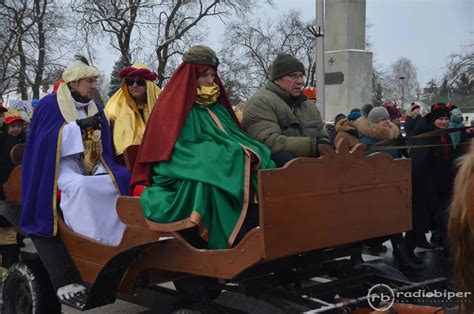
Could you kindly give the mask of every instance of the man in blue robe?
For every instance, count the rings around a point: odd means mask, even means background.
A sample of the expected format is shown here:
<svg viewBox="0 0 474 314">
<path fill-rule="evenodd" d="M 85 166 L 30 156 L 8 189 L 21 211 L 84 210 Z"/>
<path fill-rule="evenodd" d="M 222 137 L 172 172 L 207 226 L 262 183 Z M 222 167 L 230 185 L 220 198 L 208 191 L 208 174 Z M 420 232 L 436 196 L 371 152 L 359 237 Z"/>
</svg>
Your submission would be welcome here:
<svg viewBox="0 0 474 314">
<path fill-rule="evenodd" d="M 82 61 L 78 60 L 68 66 L 63 74 L 63 81 L 56 94 L 50 94 L 41 99 L 40 104 L 34 113 L 22 164 L 22 212 L 20 226 L 27 235 L 35 237 L 52 237 L 58 234 L 58 209 L 61 208 L 66 224 L 76 232 L 86 237 L 100 241 L 110 245 L 119 245 L 126 225 L 121 223 L 116 213 L 115 202 L 118 197 L 127 193 L 130 176 L 125 168 L 114 163 L 111 135 L 102 107 L 91 100 L 96 88 L 96 81 L 100 71 Z M 58 190 L 62 197 L 57 201 Z"/>
</svg>

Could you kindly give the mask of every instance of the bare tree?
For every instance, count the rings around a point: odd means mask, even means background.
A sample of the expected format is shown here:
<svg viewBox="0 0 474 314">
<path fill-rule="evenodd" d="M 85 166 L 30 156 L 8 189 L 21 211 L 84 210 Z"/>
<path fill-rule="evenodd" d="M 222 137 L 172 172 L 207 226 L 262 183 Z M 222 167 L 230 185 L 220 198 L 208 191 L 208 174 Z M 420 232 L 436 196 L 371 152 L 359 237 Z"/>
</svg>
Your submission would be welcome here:
<svg viewBox="0 0 474 314">
<path fill-rule="evenodd" d="M 417 77 L 416 68 L 410 59 L 403 57 L 392 64 L 388 73 L 386 73 L 383 79 L 383 84 L 384 94 L 387 100 L 397 100 L 401 102 L 411 101 L 415 99 L 420 89 Z"/>
<path fill-rule="evenodd" d="M 446 75 L 445 73 L 444 80 L 446 81 L 447 89 L 457 93 L 461 95 L 468 96 L 474 94 L 474 53 L 472 49 L 474 45 L 473 43 L 466 51 L 459 53 L 455 53 L 450 56 L 448 61 Z"/>
<path fill-rule="evenodd" d="M 229 43 L 220 53 L 225 61 L 221 71 L 226 82 L 232 85 L 237 98 L 247 98 L 268 79 L 271 63 L 279 53 L 289 53 L 301 60 L 305 66 L 306 80 L 304 84 L 314 86 L 316 78 L 315 73 L 316 66 L 314 53 L 316 41 L 309 27 L 315 22 L 302 22 L 300 13 L 296 11 L 291 11 L 282 16 L 275 22 L 268 21 L 264 22 L 260 19 L 246 20 L 244 24 L 242 21 L 235 21 L 226 27 L 226 31 Z"/>
<path fill-rule="evenodd" d="M 71 7 L 73 12 L 79 15 L 79 21 L 78 28 L 84 32 L 93 34 L 102 37 L 104 33 L 108 35 L 110 39 L 110 45 L 119 52 L 124 63 L 131 64 L 132 60 L 132 37 L 134 30 L 142 25 L 147 22 L 138 19 L 139 12 L 143 10 L 151 10 L 154 6 L 153 1 L 145 0 L 107 0 L 103 1 L 85 0 L 72 0 Z"/>
<path fill-rule="evenodd" d="M 55 46 L 61 44 L 61 40 L 57 40 L 56 33 L 57 29 L 61 27 L 64 20 L 63 13 L 53 0 L 22 0 L 20 1 L 8 0 L 0 2 L 0 17 L 5 23 L 5 27 L 9 30 L 9 34 L 6 40 L 8 44 L 6 51 L 8 64 L 2 59 L 2 73 L 0 73 L 0 77 L 3 77 L 2 82 L 4 88 L 7 81 L 8 89 L 3 88 L 3 92 L 11 90 L 12 85 L 16 87 L 22 99 L 28 99 L 28 92 L 31 87 L 34 99 L 39 97 L 39 89 L 44 80 L 45 71 L 47 67 L 54 65 L 55 54 L 46 55 L 53 50 L 58 51 Z"/>
<path fill-rule="evenodd" d="M 259 0 L 243 0 L 239 1 L 225 0 L 175 0 L 162 3 L 157 18 L 157 32 L 155 52 L 158 62 L 158 85 L 162 86 L 167 77 L 167 73 L 171 72 L 169 65 L 176 63 L 176 59 L 188 48 L 199 41 L 199 39 L 205 37 L 197 30 L 197 26 L 201 25 L 205 19 L 213 16 L 221 18 L 236 14 L 240 16 L 250 13 L 253 8 L 258 4 Z M 272 2 L 267 0 L 268 4 Z"/>
</svg>

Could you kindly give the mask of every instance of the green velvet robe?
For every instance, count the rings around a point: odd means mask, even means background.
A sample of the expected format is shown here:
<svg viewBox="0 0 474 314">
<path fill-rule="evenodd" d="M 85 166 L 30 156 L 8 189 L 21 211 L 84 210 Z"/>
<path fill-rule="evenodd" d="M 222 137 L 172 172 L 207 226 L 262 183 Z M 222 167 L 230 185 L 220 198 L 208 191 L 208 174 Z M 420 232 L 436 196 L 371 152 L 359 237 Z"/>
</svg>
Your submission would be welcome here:
<svg viewBox="0 0 474 314">
<path fill-rule="evenodd" d="M 265 145 L 250 138 L 237 126 L 225 108 L 219 102 L 206 106 L 194 104 L 182 128 L 169 161 L 156 163 L 152 169 L 152 185 L 145 189 L 141 197 L 142 208 L 147 219 L 160 223 L 170 223 L 189 219 L 200 226 L 201 231 L 207 231 L 208 249 L 224 249 L 231 246 L 243 222 L 248 207 L 250 186 L 257 192 L 257 170 L 275 167 L 269 150 Z"/>
</svg>

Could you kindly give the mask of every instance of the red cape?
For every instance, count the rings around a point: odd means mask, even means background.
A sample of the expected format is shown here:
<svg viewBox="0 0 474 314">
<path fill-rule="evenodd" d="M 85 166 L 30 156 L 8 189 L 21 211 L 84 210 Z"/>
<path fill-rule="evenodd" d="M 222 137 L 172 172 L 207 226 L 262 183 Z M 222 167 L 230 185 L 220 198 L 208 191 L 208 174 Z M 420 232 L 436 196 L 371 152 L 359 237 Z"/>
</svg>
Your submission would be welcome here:
<svg viewBox="0 0 474 314">
<path fill-rule="evenodd" d="M 151 168 L 154 163 L 169 160 L 172 154 L 174 146 L 179 135 L 182 127 L 196 99 L 197 88 L 196 81 L 200 74 L 208 70 L 210 66 L 183 62 L 177 69 L 166 86 L 162 91 L 151 113 L 140 147 L 134 168 L 132 173 L 131 188 L 132 193 L 135 185 L 144 185 L 149 186 L 151 181 Z M 225 106 L 229 113 L 240 128 L 240 124 L 233 110 L 225 90 L 219 77 L 216 72 L 214 82 L 219 86 L 220 92 L 218 102 Z"/>
</svg>

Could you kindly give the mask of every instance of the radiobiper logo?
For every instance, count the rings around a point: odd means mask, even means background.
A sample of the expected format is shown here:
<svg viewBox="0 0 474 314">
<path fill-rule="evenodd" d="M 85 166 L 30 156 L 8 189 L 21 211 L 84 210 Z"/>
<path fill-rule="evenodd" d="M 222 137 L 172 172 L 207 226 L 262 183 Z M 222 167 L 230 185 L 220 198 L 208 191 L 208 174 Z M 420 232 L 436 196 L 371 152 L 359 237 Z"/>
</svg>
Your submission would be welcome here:
<svg viewBox="0 0 474 314">
<path fill-rule="evenodd" d="M 370 307 L 376 311 L 385 311 L 391 308 L 394 303 L 395 299 L 395 295 L 393 290 L 387 285 L 383 284 L 378 284 L 373 286 L 369 289 L 367 297 L 368 301 Z"/>
<path fill-rule="evenodd" d="M 471 292 L 456 292 L 445 290 L 439 290 L 435 289 L 432 291 L 426 291 L 422 289 L 411 291 L 395 291 L 386 284 L 376 284 L 369 289 L 367 297 L 369 306 L 376 311 L 385 311 L 391 308 L 396 300 L 399 303 L 408 303 L 421 304 L 435 301 L 448 303 L 454 300 L 458 303 L 463 302 L 471 302 L 472 299 Z"/>
</svg>

